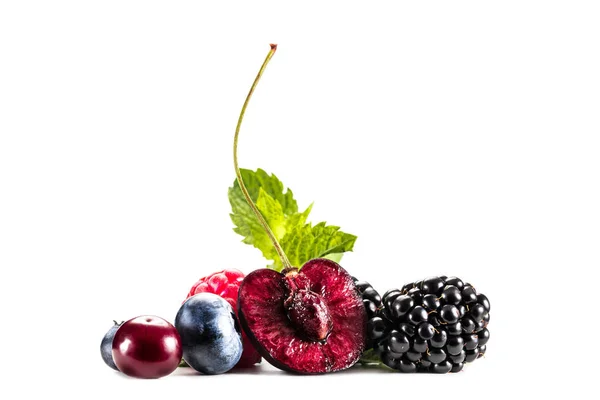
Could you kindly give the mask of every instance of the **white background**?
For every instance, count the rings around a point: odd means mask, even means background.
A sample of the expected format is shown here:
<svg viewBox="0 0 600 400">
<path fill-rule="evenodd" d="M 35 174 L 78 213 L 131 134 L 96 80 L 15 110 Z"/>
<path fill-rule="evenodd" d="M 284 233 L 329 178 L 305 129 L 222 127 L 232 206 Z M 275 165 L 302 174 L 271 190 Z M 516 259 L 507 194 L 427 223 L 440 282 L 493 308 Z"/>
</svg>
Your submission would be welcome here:
<svg viewBox="0 0 600 400">
<path fill-rule="evenodd" d="M 116 398 L 206 398 L 210 396 L 281 398 L 448 396 L 485 398 L 589 394 L 591 372 L 597 369 L 597 304 L 600 231 L 599 145 L 600 123 L 600 8 L 595 1 L 449 1 L 332 3 L 304 1 L 295 5 L 284 2 L 202 2 L 110 1 L 5 1 L 0 4 L 0 249 L 2 329 L 2 390 L 13 392 L 9 397 Z M 240 165 L 274 172 L 294 190 L 301 208 L 315 200 L 311 222 L 325 220 L 359 236 L 354 251 L 341 260 L 344 267 L 382 291 L 433 274 L 459 275 L 491 298 L 491 338 L 486 356 L 454 376 L 406 375 L 356 369 L 318 377 L 295 377 L 264 365 L 255 372 L 206 377 L 183 371 L 156 381 L 129 379 L 105 367 L 99 355 L 100 340 L 113 321 L 151 313 L 171 320 L 195 279 L 229 266 L 247 272 L 266 265 L 257 250 L 241 243 L 230 222 L 227 189 L 233 182 L 232 138 L 240 107 L 271 42 L 280 44 L 249 108 L 240 139 Z"/>
</svg>

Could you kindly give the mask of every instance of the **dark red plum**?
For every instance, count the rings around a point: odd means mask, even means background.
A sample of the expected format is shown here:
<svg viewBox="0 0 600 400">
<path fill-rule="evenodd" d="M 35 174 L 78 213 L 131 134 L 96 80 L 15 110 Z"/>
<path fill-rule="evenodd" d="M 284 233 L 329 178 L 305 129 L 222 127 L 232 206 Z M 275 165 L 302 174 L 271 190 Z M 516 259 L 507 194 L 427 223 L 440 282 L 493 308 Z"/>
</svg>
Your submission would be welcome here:
<svg viewBox="0 0 600 400">
<path fill-rule="evenodd" d="M 364 349 L 366 337 L 366 312 L 360 295 L 350 275 L 338 263 L 325 259 L 315 259 L 308 262 L 299 270 L 294 268 L 285 270 L 281 273 L 268 269 L 255 270 L 247 276 L 240 286 L 238 302 L 240 321 L 243 328 L 263 357 L 273 365 L 283 370 L 306 374 L 315 374 L 343 370 L 355 364 Z"/>
<path fill-rule="evenodd" d="M 118 329 L 122 324 L 123 322 L 119 323 L 114 320 L 114 325 L 110 328 L 103 338 L 100 346 L 101 354 L 103 360 L 108 366 L 117 371 L 119 370 L 115 363 L 113 359 L 112 348 L 113 339 Z"/>
<path fill-rule="evenodd" d="M 162 318 L 154 316 L 140 316 L 125 322 L 117 331 L 113 339 L 112 348 L 114 362 L 119 370 L 129 376 L 141 378 L 159 378 L 171 374 L 178 366 L 181 360 L 182 350 L 180 337 L 174 326 Z"/>
<path fill-rule="evenodd" d="M 236 365 L 240 359 L 243 350 L 241 332 L 234 311 L 229 302 L 216 294 L 206 292 L 197 294 L 187 299 L 180 308 L 175 319 L 175 326 L 180 334 L 183 350 L 183 358 L 190 367 L 205 374 L 220 374 L 228 371 Z"/>
</svg>

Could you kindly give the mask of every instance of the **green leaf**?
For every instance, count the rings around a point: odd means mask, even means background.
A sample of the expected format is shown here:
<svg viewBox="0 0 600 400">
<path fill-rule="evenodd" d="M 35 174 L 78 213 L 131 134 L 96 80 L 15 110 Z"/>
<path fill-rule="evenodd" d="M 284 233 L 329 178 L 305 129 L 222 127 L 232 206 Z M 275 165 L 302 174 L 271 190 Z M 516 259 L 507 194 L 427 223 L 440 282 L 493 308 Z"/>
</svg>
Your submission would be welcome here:
<svg viewBox="0 0 600 400">
<path fill-rule="evenodd" d="M 298 226 L 286 234 L 280 242 L 280 243 L 290 262 L 293 266 L 300 267 L 306 262 L 312 259 L 317 258 L 324 257 L 331 254 L 340 253 L 352 250 L 357 237 L 353 235 L 342 232 L 338 226 L 326 226 L 325 221 L 316 225 L 308 224 L 302 226 Z M 280 271 L 282 267 L 280 260 L 275 260 L 274 264 L 270 267 Z"/>
<path fill-rule="evenodd" d="M 283 213 L 288 216 L 298 212 L 298 207 L 292 192 L 289 188 L 284 192 L 284 187 L 282 182 L 273 174 L 270 175 L 259 167 L 256 172 L 248 169 L 240 169 L 243 180 L 252 200 L 256 203 L 259 195 L 259 189 L 262 189 L 278 203 L 282 206 Z M 229 189 L 230 195 L 233 190 L 239 198 L 243 200 L 245 205 L 249 208 L 243 196 L 236 178 L 232 188 Z"/>
<path fill-rule="evenodd" d="M 274 233 L 275 237 L 279 240 L 285 235 L 286 229 L 286 221 L 282 206 L 281 204 L 268 194 L 261 188 L 259 188 L 259 193 L 256 205 Z"/>
<path fill-rule="evenodd" d="M 344 252 L 352 250 L 356 240 L 356 236 L 342 232 L 338 226 L 326 226 L 325 221 L 315 225 L 306 222 L 313 206 L 311 203 L 303 212 L 298 212 L 298 206 L 292 192 L 289 188 L 284 190 L 284 185 L 274 174 L 270 175 L 262 169 L 255 171 L 241 169 L 241 175 L 251 198 L 280 243 L 289 260 L 293 266 L 300 267 L 307 261 L 314 258 L 323 257 L 339 262 Z M 235 225 L 234 231 L 244 237 L 242 241 L 255 247 L 260 250 L 265 258 L 274 262 L 267 267 L 280 271 L 283 267 L 282 263 L 274 247 L 253 211 L 246 201 L 236 179 L 233 186 L 229 188 L 228 196 L 232 208 L 231 219 Z"/>
<path fill-rule="evenodd" d="M 364 365 L 372 365 L 377 364 L 375 365 L 382 364 L 381 359 L 374 349 L 367 349 L 362 353 L 359 361 Z"/>
<path fill-rule="evenodd" d="M 285 222 L 285 231 L 288 232 L 299 226 L 303 226 L 306 222 L 308 216 L 312 209 L 313 205 L 312 202 L 305 211 L 301 213 L 296 213 L 287 218 Z M 278 239 L 279 240 L 282 238 L 278 237 Z"/>
<path fill-rule="evenodd" d="M 339 263 L 341 260 L 343 256 L 343 253 L 331 253 L 324 256 L 322 257 L 331 260 L 337 263 Z"/>
<path fill-rule="evenodd" d="M 186 361 L 182 359 L 179 364 L 178 367 L 181 368 L 186 368 L 190 366 L 185 362 Z"/>
<path fill-rule="evenodd" d="M 250 170 L 242 169 L 241 174 L 251 198 L 254 202 L 278 240 L 282 239 L 288 231 L 304 224 L 312 208 L 312 204 L 303 212 L 299 214 L 297 204 L 290 189 L 284 191 L 284 187 L 280 180 L 273 174 L 269 175 L 263 170 L 259 169 L 255 172 Z M 229 188 L 228 196 L 232 209 L 230 216 L 235 225 L 234 231 L 244 237 L 243 242 L 252 245 L 261 251 L 264 257 L 270 260 L 277 259 L 280 264 L 279 258 L 272 243 L 245 198 L 236 179 L 233 186 Z"/>
</svg>

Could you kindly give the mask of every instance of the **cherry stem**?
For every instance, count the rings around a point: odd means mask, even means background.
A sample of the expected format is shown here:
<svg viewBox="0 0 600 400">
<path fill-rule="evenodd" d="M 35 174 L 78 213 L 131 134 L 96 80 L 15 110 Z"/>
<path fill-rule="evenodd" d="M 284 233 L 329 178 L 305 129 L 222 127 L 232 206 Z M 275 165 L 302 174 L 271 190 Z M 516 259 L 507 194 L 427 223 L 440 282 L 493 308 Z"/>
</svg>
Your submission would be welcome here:
<svg viewBox="0 0 600 400">
<path fill-rule="evenodd" d="M 241 110 L 235 132 L 233 150 L 234 166 L 238 183 L 245 198 L 260 223 L 265 230 L 275 249 L 280 258 L 284 268 L 292 268 L 292 267 L 286 255 L 268 224 L 259 210 L 252 200 L 243 180 L 238 164 L 237 151 L 239 132 L 247 106 L 258 83 L 265 69 L 277 48 L 277 44 L 270 44 L 271 48 L 264 61 L 251 87 Z"/>
</svg>

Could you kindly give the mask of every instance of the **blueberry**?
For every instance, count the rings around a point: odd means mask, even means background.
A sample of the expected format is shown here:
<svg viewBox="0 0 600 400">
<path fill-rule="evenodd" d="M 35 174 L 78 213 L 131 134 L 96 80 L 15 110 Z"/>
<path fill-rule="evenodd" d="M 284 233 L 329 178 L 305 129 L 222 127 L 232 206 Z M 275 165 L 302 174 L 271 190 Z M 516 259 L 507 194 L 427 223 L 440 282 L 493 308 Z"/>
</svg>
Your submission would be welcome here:
<svg viewBox="0 0 600 400">
<path fill-rule="evenodd" d="M 240 359 L 242 352 L 242 344 L 240 331 L 235 315 L 231 306 L 226 300 L 212 293 L 200 293 L 189 298 L 180 308 L 175 319 L 175 326 L 180 335 L 183 349 L 183 358 L 190 367 L 205 374 L 219 374 L 230 370 Z"/>
<path fill-rule="evenodd" d="M 114 320 L 114 324 L 107 332 L 102 340 L 100 348 L 103 361 L 110 367 L 118 372 L 119 370 L 114 362 L 112 352 L 112 345 L 113 339 L 118 329 L 122 324 L 124 322 L 118 323 Z"/>
</svg>

